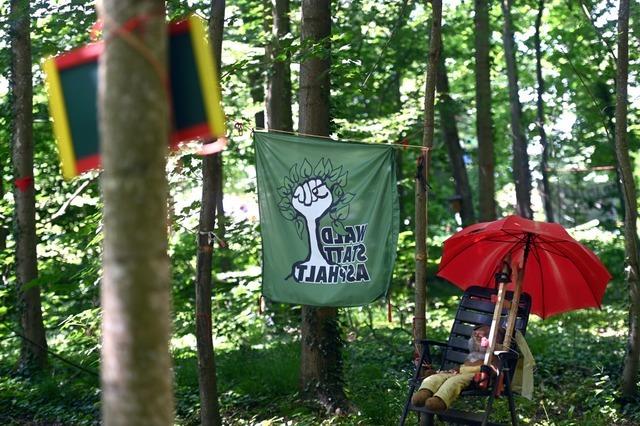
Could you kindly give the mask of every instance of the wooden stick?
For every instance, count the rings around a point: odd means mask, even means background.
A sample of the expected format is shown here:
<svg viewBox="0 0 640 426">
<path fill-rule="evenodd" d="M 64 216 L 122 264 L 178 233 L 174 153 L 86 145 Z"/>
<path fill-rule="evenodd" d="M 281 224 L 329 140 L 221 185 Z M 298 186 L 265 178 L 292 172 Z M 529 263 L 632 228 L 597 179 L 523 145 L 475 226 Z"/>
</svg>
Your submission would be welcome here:
<svg viewBox="0 0 640 426">
<path fill-rule="evenodd" d="M 485 355 L 484 364 L 487 365 L 491 365 L 492 358 L 497 345 L 497 341 L 498 329 L 503 305 L 505 293 L 504 288 L 505 288 L 505 284 L 501 282 L 499 285 L 498 291 L 497 300 L 491 325 L 489 337 L 489 347 Z"/>
<path fill-rule="evenodd" d="M 503 350 L 507 350 L 511 347 L 512 336 L 517 318 L 519 304 L 519 300 L 522 292 L 522 283 L 524 276 L 524 268 L 518 266 L 517 270 L 517 274 L 514 292 L 512 297 L 510 310 L 508 319 L 506 327 L 505 338 L 503 346 Z"/>
<path fill-rule="evenodd" d="M 505 294 L 505 283 L 500 281 L 498 289 L 497 301 L 495 307 L 489 334 L 489 347 L 485 355 L 484 364 L 487 365 L 491 365 L 493 354 L 496 349 L 499 324 L 504 302 Z M 505 273 L 509 273 L 510 255 L 504 258 L 505 264 L 501 272 Z"/>
<path fill-rule="evenodd" d="M 517 272 L 516 281 L 509 314 L 506 329 L 505 336 L 504 349 L 508 350 L 511 346 L 512 336 L 515 326 L 519 304 L 519 300 L 522 292 L 522 286 L 527 259 L 530 251 L 533 237 L 532 233 L 527 234 L 527 239 L 521 264 L 516 266 Z"/>
</svg>

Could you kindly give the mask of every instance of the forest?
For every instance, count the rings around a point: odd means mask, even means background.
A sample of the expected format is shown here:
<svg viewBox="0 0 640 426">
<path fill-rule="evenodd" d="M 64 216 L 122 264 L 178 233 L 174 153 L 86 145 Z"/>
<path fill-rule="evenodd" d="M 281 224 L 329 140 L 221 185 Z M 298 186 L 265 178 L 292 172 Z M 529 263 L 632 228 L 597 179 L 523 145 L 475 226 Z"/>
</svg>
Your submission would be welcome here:
<svg viewBox="0 0 640 426">
<path fill-rule="evenodd" d="M 640 425 L 640 267 L 637 187 L 640 175 L 640 4 L 627 0 L 138 0 L 1 0 L 0 5 L 0 393 L 0 425 L 393 425 L 401 421 L 423 339 L 448 340 L 463 292 L 459 285 L 440 277 L 447 239 L 461 230 L 515 215 L 561 229 L 597 256 L 611 276 L 602 282 L 603 296 L 588 304 L 540 314 L 534 300 L 525 338 L 535 361 L 532 397 L 514 396 L 518 423 L 533 425 Z M 301 204 L 327 196 L 319 180 L 294 185 L 310 173 L 293 166 L 277 209 L 289 221 L 283 247 L 269 243 L 262 168 L 303 148 L 284 150 L 278 155 L 260 153 L 257 142 L 264 137 L 300 141 L 325 156 L 320 144 L 362 147 L 342 159 L 364 169 L 366 152 L 389 152 L 388 178 L 397 203 L 368 213 L 389 215 L 397 232 L 386 240 L 379 260 L 373 253 L 374 226 L 344 224 L 354 195 L 341 189 L 347 182 L 374 188 L 374 176 L 362 183 L 330 161 L 314 156 L 308 169 L 333 183 L 332 227 L 319 229 Z M 306 263 L 296 262 L 289 275 L 302 277 L 321 242 L 334 245 L 335 259 L 389 262 L 387 286 L 371 303 L 282 303 L 268 284 L 267 265 L 299 242 L 311 250 Z M 198 39 L 213 59 L 211 73 L 201 81 L 204 108 L 219 92 L 226 125 L 221 129 L 209 119 L 206 135 L 175 146 L 176 124 L 182 113 L 167 64 L 175 60 L 167 40 L 179 31 L 166 24 L 193 16 L 205 25 L 201 35 L 187 19 L 197 62 Z M 99 140 L 100 167 L 69 169 L 51 96 L 53 84 L 45 61 L 82 47 L 101 45 L 91 76 L 96 93 L 88 95 L 83 85 L 65 81 L 65 97 L 90 98 L 93 125 L 80 107 L 72 111 L 83 132 L 94 132 Z M 512 425 L 508 398 L 497 397 L 490 421 Z M 482 411 L 482 402 L 465 396 L 454 403 L 457 410 Z M 350 280 L 367 281 L 375 266 L 351 270 Z M 479 270 L 485 255 L 481 252 L 457 270 Z M 426 417 L 410 413 L 406 424 L 425 424 Z M 575 289 L 550 290 L 570 296 Z"/>
</svg>

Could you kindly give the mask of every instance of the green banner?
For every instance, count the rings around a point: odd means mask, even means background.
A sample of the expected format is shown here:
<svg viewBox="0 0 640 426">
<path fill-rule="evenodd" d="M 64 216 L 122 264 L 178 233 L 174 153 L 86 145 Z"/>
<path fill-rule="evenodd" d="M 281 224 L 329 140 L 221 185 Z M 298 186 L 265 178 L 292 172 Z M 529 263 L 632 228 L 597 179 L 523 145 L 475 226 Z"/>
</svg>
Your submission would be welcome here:
<svg viewBox="0 0 640 426">
<path fill-rule="evenodd" d="M 254 132 L 262 245 L 263 295 L 273 301 L 319 306 L 355 306 L 369 303 L 386 294 L 390 284 L 396 253 L 399 221 L 395 153 L 391 146 L 346 142 L 276 133 Z"/>
</svg>

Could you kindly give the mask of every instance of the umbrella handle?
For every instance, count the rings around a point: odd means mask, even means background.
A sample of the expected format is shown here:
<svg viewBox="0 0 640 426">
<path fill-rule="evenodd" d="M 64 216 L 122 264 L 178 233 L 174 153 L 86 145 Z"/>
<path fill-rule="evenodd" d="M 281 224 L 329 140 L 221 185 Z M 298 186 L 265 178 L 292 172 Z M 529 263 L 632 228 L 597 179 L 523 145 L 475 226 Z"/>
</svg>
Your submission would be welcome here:
<svg viewBox="0 0 640 426">
<path fill-rule="evenodd" d="M 507 284 L 511 282 L 512 269 L 510 263 L 505 259 L 503 262 L 502 269 L 498 272 L 495 273 L 495 282 L 497 288 L 500 283 Z"/>
</svg>

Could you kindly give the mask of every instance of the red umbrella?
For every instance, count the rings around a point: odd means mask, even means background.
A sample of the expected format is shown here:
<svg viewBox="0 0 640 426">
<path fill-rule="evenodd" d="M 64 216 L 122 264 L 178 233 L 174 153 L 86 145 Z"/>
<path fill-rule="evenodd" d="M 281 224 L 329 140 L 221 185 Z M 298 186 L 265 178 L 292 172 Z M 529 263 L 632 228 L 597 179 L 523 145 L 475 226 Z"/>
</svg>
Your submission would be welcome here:
<svg viewBox="0 0 640 426">
<path fill-rule="evenodd" d="M 438 275 L 463 289 L 473 285 L 493 287 L 495 273 L 502 269 L 503 260 L 510 254 L 512 261 L 523 267 L 522 290 L 532 296 L 532 312 L 543 318 L 564 312 L 587 307 L 600 307 L 607 283 L 613 278 L 595 254 L 571 237 L 561 225 L 554 223 L 537 222 L 514 215 L 496 221 L 475 224 L 467 227 L 452 236 L 444 242 L 443 255 L 440 263 Z"/>
</svg>

